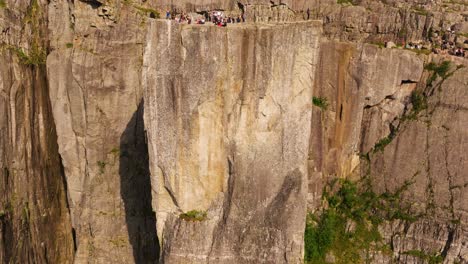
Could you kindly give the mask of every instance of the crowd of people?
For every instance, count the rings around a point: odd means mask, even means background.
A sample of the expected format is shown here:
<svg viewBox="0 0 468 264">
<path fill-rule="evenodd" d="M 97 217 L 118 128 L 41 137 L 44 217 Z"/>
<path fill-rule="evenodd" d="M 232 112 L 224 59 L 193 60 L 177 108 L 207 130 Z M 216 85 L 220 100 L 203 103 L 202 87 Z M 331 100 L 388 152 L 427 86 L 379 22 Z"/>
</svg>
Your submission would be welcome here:
<svg viewBox="0 0 468 264">
<path fill-rule="evenodd" d="M 444 31 L 442 32 L 431 33 L 430 40 L 432 47 L 432 51 L 437 54 L 446 54 L 461 57 L 467 57 L 468 53 L 466 53 L 466 48 L 468 45 L 468 39 L 467 39 L 459 35 L 460 29 L 461 28 L 457 28 L 457 25 L 449 27 Z"/>
<path fill-rule="evenodd" d="M 456 46 L 454 42 L 450 41 L 444 40 L 440 46 L 433 49 L 434 53 L 439 54 L 447 54 L 460 57 L 465 57 L 465 50 L 462 48 Z"/>
<path fill-rule="evenodd" d="M 166 19 L 174 20 L 178 23 L 197 24 L 205 24 L 208 22 L 212 22 L 215 26 L 225 27 L 229 24 L 234 23 L 240 23 L 245 22 L 245 17 L 244 13 L 238 16 L 226 16 L 223 12 L 219 11 L 205 12 L 204 14 L 198 15 L 194 18 L 192 15 L 182 12 L 178 14 L 172 12 L 168 10 L 166 13 Z"/>
<path fill-rule="evenodd" d="M 468 55 L 465 51 L 465 49 L 457 46 L 454 42 L 443 40 L 440 44 L 436 43 L 432 43 L 424 45 L 421 43 L 414 43 L 410 42 L 405 45 L 404 48 L 406 49 L 427 50 L 433 53 L 438 54 L 446 54 L 455 56 L 460 57 L 465 57 L 465 55 Z"/>
</svg>

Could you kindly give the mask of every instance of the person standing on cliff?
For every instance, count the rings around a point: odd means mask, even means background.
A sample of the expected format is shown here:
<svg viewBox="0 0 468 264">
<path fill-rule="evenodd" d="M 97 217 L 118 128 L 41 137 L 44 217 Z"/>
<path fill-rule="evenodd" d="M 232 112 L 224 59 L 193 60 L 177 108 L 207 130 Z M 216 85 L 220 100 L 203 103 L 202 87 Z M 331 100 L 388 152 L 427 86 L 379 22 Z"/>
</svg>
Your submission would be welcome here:
<svg viewBox="0 0 468 264">
<path fill-rule="evenodd" d="M 169 10 L 167 10 L 166 13 L 166 19 L 171 19 L 171 14 Z"/>
</svg>

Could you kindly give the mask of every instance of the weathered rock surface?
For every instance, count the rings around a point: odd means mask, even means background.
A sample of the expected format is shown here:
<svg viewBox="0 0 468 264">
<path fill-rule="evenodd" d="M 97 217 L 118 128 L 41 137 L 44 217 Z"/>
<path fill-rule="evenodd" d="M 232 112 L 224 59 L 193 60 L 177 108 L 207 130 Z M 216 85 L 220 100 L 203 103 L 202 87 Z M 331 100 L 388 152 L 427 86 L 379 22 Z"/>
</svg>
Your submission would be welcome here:
<svg viewBox="0 0 468 264">
<path fill-rule="evenodd" d="M 47 65 L 50 87 L 50 98 L 57 127 L 59 150 L 62 157 L 69 193 L 70 210 L 77 240 L 77 250 L 74 263 L 155 263 L 158 257 L 158 244 L 156 236 L 155 216 L 151 206 L 151 192 L 146 145 L 143 124 L 143 91 L 140 84 L 142 60 L 147 16 L 140 13 L 131 5 L 115 6 L 115 21 L 101 15 L 100 7 L 95 4 L 77 1 L 73 4 L 56 0 L 49 7 L 50 21 L 55 21 L 49 25 L 52 52 L 48 56 Z"/>
<path fill-rule="evenodd" d="M 47 76 L 44 63 L 46 44 L 44 38 L 46 26 L 44 22 L 47 12 L 43 3 L 30 4 L 22 1 L 8 3 L 9 10 L 0 8 L 0 29 L 1 33 L 0 48 L 0 263 L 72 263 L 74 249 L 70 219 L 67 204 L 63 170 L 58 152 L 57 137 L 48 93 Z"/>
<path fill-rule="evenodd" d="M 167 263 L 299 263 L 302 257 L 304 218 L 296 217 L 305 213 L 307 177 L 307 147 L 311 128 L 304 125 L 310 123 L 311 96 L 319 43 L 320 23 L 308 22 L 278 25 L 242 25 L 225 28 L 182 26 L 160 21 L 151 24 L 145 56 L 143 80 L 146 86 L 145 105 L 145 123 L 148 137 L 153 188 L 155 192 L 153 205 L 157 212 L 158 232 L 163 241 L 162 260 Z M 194 210 L 208 210 L 208 220 L 200 222 L 188 222 L 178 218 L 179 213 Z"/>
<path fill-rule="evenodd" d="M 453 74 L 444 80 L 440 80 L 440 87 L 436 87 L 429 95 L 427 100 L 428 106 L 415 120 L 405 121 L 401 126 L 392 142 L 382 151 L 370 156 L 371 178 L 376 189 L 380 191 L 390 190 L 394 191 L 406 181 L 412 181 L 411 190 L 405 194 L 405 200 L 412 204 L 412 211 L 422 214 L 421 219 L 411 224 L 393 226 L 386 231 L 391 239 L 393 247 L 397 253 L 418 249 L 427 252 L 439 252 L 445 259 L 446 263 L 464 263 L 468 261 L 468 246 L 465 241 L 468 236 L 468 199 L 466 189 L 468 185 L 468 157 L 465 152 L 468 142 L 468 135 L 466 125 L 468 121 L 468 110 L 467 106 L 468 98 L 468 70 L 464 68 L 459 69 L 451 68 Z M 398 260 L 403 263 L 419 261 L 413 257 L 400 255 Z"/>
<path fill-rule="evenodd" d="M 326 99 L 329 106 L 325 109 L 315 106 L 312 113 L 311 134 L 309 148 L 309 175 L 310 181 L 309 200 L 312 204 L 309 208 L 314 209 L 319 205 L 323 184 L 330 175 L 341 177 L 349 176 L 358 166 L 361 152 L 374 146 L 376 142 L 390 133 L 389 126 L 394 118 L 402 114 L 405 107 L 404 102 L 419 81 L 423 68 L 423 60 L 419 58 L 412 52 L 393 49 L 381 49 L 373 45 L 359 46 L 355 44 L 323 40 L 321 47 L 320 58 L 314 92 L 314 97 Z M 367 115 L 362 116 L 370 109 L 377 109 L 376 114 L 367 120 Z M 365 140 L 367 146 L 362 146 L 361 137 Z"/>
<path fill-rule="evenodd" d="M 409 249 L 441 254 L 447 262 L 467 262 L 467 174 L 465 149 L 467 142 L 467 69 L 459 69 L 428 94 L 428 109 L 419 114 L 417 120 L 401 121 L 412 109 L 410 94 L 416 89 L 423 89 L 430 73 L 423 71 L 424 61 L 439 61 L 445 58 L 421 56 L 399 49 L 381 49 L 360 42 L 413 41 L 439 34 L 450 27 L 460 35 L 449 38 L 463 45 L 467 6 L 457 2 L 423 1 L 355 1 L 354 5 L 325 1 L 240 1 L 162 1 L 158 2 L 128 1 L 0 1 L 0 236 L 0 263 L 157 263 L 162 243 L 161 261 L 172 263 L 301 263 L 305 210 L 320 209 L 322 186 L 329 178 L 370 176 L 377 192 L 393 190 L 408 180 L 415 181 L 405 198 L 422 217 L 413 223 L 395 222 L 382 226 L 383 233 L 394 250 L 394 260 L 401 263 L 420 263 L 421 259 L 405 254 Z M 263 23 L 230 25 L 226 28 L 180 25 L 150 18 L 167 7 L 190 11 L 222 10 L 245 11 L 247 20 Z M 181 220 L 178 214 L 192 210 L 208 211 L 206 221 L 194 222 Z M 325 39 L 319 39 L 322 26 L 314 22 L 272 24 L 271 22 L 305 20 L 309 8 L 309 18 L 322 20 Z M 328 107 L 322 109 L 311 104 L 311 96 L 327 98 Z M 373 152 L 377 143 L 393 133 L 393 140 L 380 152 Z M 388 263 L 388 256 L 379 256 L 375 262 Z M 453 64 L 467 64 L 462 59 Z"/>
<path fill-rule="evenodd" d="M 423 72 L 423 63 L 429 59 L 437 63 L 450 58 L 418 56 L 412 52 L 393 49 L 381 49 L 371 45 L 358 46 L 351 44 L 325 40 L 321 45 L 321 53 L 314 92 L 314 96 L 328 99 L 329 105 L 327 109 L 314 108 L 313 112 L 309 156 L 309 209 L 314 210 L 320 209 L 323 184 L 333 177 L 368 177 L 379 194 L 386 191 L 394 192 L 408 181 L 413 182 L 405 196 L 404 200 L 411 204 L 411 212 L 419 217 L 416 222 L 398 221 L 382 226 L 382 232 L 394 251 L 394 259 L 399 263 L 422 263 L 419 258 L 404 253 L 416 250 L 444 257 L 446 263 L 463 263 L 467 261 L 468 250 L 465 241 L 467 236 L 466 191 L 467 184 L 466 155 L 462 152 L 467 142 L 466 123 L 467 114 L 465 110 L 467 90 L 466 69 L 452 67 L 445 81 L 437 78 L 440 87 L 427 91 L 428 109 L 417 119 L 403 117 L 411 112 L 411 93 L 416 89 L 424 89 L 427 78 L 433 73 Z M 395 135 L 390 144 L 384 147 L 383 152 L 375 150 L 376 144 L 391 135 Z M 383 264 L 391 261 L 388 256 L 381 256 L 374 261 Z M 453 61 L 452 65 L 467 64 L 463 59 Z"/>
</svg>

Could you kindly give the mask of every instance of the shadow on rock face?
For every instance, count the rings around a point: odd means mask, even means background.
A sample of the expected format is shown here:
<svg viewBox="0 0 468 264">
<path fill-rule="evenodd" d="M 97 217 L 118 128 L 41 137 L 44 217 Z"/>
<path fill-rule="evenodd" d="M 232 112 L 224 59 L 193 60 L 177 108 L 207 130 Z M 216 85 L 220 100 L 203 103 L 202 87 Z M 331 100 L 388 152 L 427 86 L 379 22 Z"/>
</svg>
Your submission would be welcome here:
<svg viewBox="0 0 468 264">
<path fill-rule="evenodd" d="M 143 101 L 141 101 L 136 112 L 133 115 L 120 139 L 120 163 L 119 172 L 121 179 L 121 193 L 124 204 L 126 216 L 126 222 L 131 245 L 132 246 L 135 263 L 158 263 L 159 253 L 159 244 L 156 231 L 156 217 L 151 204 L 151 187 L 147 145 L 145 139 L 143 119 Z"/>
</svg>

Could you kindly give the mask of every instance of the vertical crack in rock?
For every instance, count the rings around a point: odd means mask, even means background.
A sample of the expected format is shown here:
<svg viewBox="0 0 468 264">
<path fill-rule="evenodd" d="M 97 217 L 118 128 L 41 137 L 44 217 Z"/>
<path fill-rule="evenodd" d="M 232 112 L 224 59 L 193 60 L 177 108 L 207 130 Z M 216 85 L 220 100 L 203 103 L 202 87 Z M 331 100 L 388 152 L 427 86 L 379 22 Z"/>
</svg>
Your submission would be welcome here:
<svg viewBox="0 0 468 264">
<path fill-rule="evenodd" d="M 170 180 L 169 179 L 165 171 L 165 169 L 160 166 L 159 167 L 160 169 L 163 177 L 164 183 L 164 187 L 170 196 L 170 197 L 172 200 L 172 201 L 176 207 L 180 208 L 180 207 L 177 201 L 176 195 L 171 186 Z"/>
</svg>

